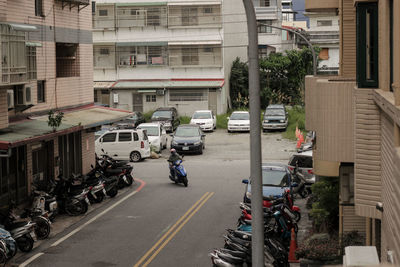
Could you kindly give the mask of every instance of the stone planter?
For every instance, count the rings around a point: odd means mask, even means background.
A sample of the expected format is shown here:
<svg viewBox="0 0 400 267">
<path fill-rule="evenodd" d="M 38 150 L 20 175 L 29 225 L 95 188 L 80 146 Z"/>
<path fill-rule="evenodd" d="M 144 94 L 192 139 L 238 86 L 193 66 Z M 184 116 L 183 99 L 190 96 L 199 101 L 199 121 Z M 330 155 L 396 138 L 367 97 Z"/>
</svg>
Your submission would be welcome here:
<svg viewBox="0 0 400 267">
<path fill-rule="evenodd" d="M 304 259 L 300 259 L 300 267 L 320 267 L 328 265 L 337 265 L 341 264 L 341 263 L 340 259 L 335 260 L 323 261 L 316 260 Z"/>
</svg>

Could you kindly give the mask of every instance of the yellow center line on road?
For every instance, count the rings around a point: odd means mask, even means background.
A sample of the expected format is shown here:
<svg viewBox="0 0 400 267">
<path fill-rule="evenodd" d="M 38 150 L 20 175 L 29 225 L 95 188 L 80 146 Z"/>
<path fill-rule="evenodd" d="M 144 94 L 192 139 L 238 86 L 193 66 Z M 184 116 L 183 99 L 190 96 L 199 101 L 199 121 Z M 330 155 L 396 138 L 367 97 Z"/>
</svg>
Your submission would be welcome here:
<svg viewBox="0 0 400 267">
<path fill-rule="evenodd" d="M 146 267 L 147 265 L 151 263 L 151 262 L 159 253 L 169 242 L 183 227 L 200 209 L 209 199 L 213 196 L 214 192 L 211 192 L 207 197 L 207 198 L 202 201 L 202 202 L 185 220 L 164 242 L 143 265 L 142 267 Z"/>
<path fill-rule="evenodd" d="M 156 248 L 174 229 L 178 226 L 180 222 L 184 220 L 186 216 L 188 216 L 192 210 L 196 208 L 196 206 L 210 194 L 211 193 L 207 192 L 198 200 L 197 200 L 195 204 L 178 220 L 162 237 L 156 242 L 152 248 L 148 250 L 144 256 L 133 266 L 135 267 L 139 267 L 145 260 Z"/>
</svg>

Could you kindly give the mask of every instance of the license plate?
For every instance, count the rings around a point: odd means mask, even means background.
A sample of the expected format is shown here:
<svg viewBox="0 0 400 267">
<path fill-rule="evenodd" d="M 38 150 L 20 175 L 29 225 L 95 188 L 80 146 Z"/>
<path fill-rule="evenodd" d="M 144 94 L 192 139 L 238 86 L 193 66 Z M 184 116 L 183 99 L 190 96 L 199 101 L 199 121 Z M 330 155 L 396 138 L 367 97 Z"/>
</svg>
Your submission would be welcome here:
<svg viewBox="0 0 400 267">
<path fill-rule="evenodd" d="M 187 150 L 185 151 L 189 150 L 189 147 L 183 147 L 182 150 Z"/>
<path fill-rule="evenodd" d="M 101 190 L 103 191 L 104 195 L 106 195 L 106 190 L 105 189 Z"/>
</svg>

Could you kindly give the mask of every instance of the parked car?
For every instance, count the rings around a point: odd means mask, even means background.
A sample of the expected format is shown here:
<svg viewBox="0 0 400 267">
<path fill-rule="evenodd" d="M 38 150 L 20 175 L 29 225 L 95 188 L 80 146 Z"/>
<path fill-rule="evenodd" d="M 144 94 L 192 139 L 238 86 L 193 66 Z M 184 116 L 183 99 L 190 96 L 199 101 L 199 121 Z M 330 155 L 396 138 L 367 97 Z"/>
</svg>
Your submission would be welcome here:
<svg viewBox="0 0 400 267">
<path fill-rule="evenodd" d="M 116 126 L 122 129 L 123 128 L 127 129 L 131 128 L 135 128 L 140 124 L 145 122 L 145 119 L 142 113 L 135 111 L 137 112 L 133 112 L 133 114 L 129 117 L 125 119 L 118 122 L 114 123 L 114 126 Z"/>
<path fill-rule="evenodd" d="M 281 104 L 274 104 L 268 106 L 265 111 L 263 121 L 262 123 L 263 131 L 272 130 L 284 130 L 287 128 L 288 124 L 288 114 L 285 109 L 285 106 Z"/>
<path fill-rule="evenodd" d="M 212 131 L 217 128 L 216 127 L 216 117 L 212 110 L 200 110 L 199 111 L 195 111 L 191 119 L 190 124 L 196 124 L 200 126 L 200 128 L 204 131 Z"/>
<path fill-rule="evenodd" d="M 139 129 L 146 130 L 146 133 L 148 137 L 150 145 L 155 147 L 155 148 L 157 152 L 161 152 L 162 149 L 166 148 L 167 144 L 167 136 L 166 131 L 161 123 L 142 123 L 136 128 Z"/>
<path fill-rule="evenodd" d="M 147 135 L 144 130 L 125 129 L 121 130 L 110 130 L 102 134 L 95 142 L 95 151 L 97 155 L 103 155 L 102 149 L 110 156 L 117 160 L 130 160 L 134 162 L 137 162 L 145 158 L 150 157 L 150 147 Z"/>
<path fill-rule="evenodd" d="M 227 130 L 228 132 L 239 131 L 250 131 L 250 119 L 249 112 L 247 111 L 234 111 L 228 119 L 228 125 Z"/>
<path fill-rule="evenodd" d="M 263 195 L 265 197 L 269 197 L 276 198 L 281 197 L 286 189 L 291 188 L 291 183 L 292 177 L 290 172 L 287 166 L 283 164 L 277 163 L 262 163 Z M 244 203 L 251 203 L 251 180 L 245 179 L 241 181 L 246 185 L 244 197 Z"/>
<path fill-rule="evenodd" d="M 172 107 L 162 107 L 156 109 L 151 118 L 151 122 L 162 122 L 166 131 L 173 132 L 180 123 L 177 112 L 176 108 Z"/>
<path fill-rule="evenodd" d="M 293 171 L 295 167 L 297 161 L 299 173 L 302 173 L 307 180 L 312 179 L 315 181 L 315 176 L 313 170 L 313 152 L 312 150 L 308 150 L 300 153 L 297 153 L 291 156 L 288 163 L 288 168 L 292 171 Z"/>
<path fill-rule="evenodd" d="M 197 125 L 188 124 L 184 124 L 177 127 L 176 132 L 172 135 L 171 148 L 175 148 L 178 153 L 197 153 L 202 154 L 205 147 L 205 135 L 202 131 L 200 127 Z"/>
</svg>

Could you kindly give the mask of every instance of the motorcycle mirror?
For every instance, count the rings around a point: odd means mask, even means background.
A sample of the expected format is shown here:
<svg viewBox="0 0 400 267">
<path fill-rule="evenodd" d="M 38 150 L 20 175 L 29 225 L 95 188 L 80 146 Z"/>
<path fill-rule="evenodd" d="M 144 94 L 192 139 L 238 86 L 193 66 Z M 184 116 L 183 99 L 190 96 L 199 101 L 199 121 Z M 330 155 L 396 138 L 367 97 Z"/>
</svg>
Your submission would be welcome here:
<svg viewBox="0 0 400 267">
<path fill-rule="evenodd" d="M 100 150 L 103 152 L 105 152 L 103 148 Z"/>
<path fill-rule="evenodd" d="M 243 178 L 242 183 L 247 184 L 249 184 L 249 180 L 248 179 L 244 179 Z"/>
<path fill-rule="evenodd" d="M 118 157 L 118 155 L 116 154 L 114 154 L 114 157 Z"/>
</svg>

